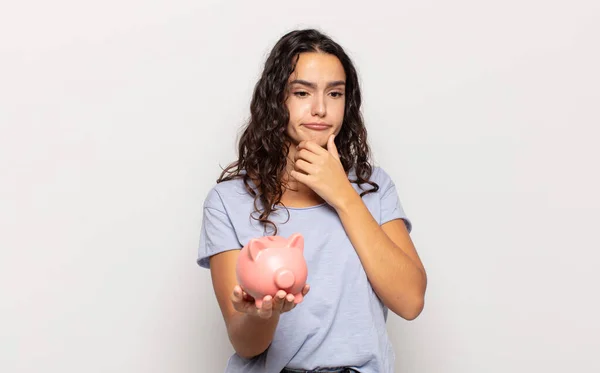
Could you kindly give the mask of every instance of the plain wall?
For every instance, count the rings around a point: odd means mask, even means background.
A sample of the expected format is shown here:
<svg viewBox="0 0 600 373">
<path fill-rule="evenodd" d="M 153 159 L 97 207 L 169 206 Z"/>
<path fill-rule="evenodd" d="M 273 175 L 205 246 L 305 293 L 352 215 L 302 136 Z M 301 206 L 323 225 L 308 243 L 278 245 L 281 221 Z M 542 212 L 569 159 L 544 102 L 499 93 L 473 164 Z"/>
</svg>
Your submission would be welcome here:
<svg viewBox="0 0 600 373">
<path fill-rule="evenodd" d="M 388 326 L 397 354 L 397 371 L 426 373 L 535 372 L 599 372 L 600 332 L 598 290 L 600 187 L 600 94 L 600 3 L 596 1 L 521 1 L 317 2 L 231 2 L 109 0 L 98 2 L 29 0 L 1 3 L 0 17 L 0 373 L 74 372 L 221 372 L 231 352 L 208 272 L 195 264 L 204 198 L 223 166 L 234 159 L 236 135 L 248 116 L 251 93 L 268 51 L 282 34 L 296 27 L 316 27 L 332 36 L 346 48 L 358 67 L 364 95 L 364 113 L 376 164 L 385 168 L 395 180 L 405 209 L 414 223 L 413 238 L 430 277 L 424 312 L 411 323 L 391 314 Z"/>
</svg>

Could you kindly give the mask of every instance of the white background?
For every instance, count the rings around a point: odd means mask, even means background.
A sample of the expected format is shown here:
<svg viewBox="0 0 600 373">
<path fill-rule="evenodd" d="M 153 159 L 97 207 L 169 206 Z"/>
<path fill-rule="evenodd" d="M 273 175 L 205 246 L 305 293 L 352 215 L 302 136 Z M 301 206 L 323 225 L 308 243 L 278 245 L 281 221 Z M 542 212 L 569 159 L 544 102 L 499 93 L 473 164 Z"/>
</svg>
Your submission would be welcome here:
<svg viewBox="0 0 600 373">
<path fill-rule="evenodd" d="M 596 147 L 600 139 L 600 3 L 596 1 L 490 1 L 346 2 L 230 2 L 107 0 L 100 2 L 27 0 L 1 3 L 0 12 L 0 367 L 1 373 L 74 372 L 221 372 L 231 351 L 208 273 L 195 264 L 203 200 L 224 165 L 233 160 L 238 130 L 247 117 L 251 93 L 268 51 L 280 36 L 296 27 L 318 27 L 343 45 L 357 64 L 365 100 L 364 111 L 376 163 L 393 175 L 406 210 L 414 224 L 413 238 L 430 276 L 425 311 L 412 323 L 390 315 L 389 331 L 397 353 L 397 371 L 426 373 L 535 372 L 600 372 L 599 275 L 600 151 Z"/>
</svg>

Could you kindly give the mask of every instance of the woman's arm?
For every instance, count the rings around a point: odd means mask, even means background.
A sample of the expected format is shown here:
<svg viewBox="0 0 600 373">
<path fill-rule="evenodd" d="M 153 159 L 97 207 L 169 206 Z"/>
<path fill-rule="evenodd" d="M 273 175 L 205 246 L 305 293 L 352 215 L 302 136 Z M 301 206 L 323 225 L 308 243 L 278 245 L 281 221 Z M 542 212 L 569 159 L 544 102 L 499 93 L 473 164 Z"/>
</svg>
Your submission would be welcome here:
<svg viewBox="0 0 600 373">
<path fill-rule="evenodd" d="M 326 150 L 312 141 L 302 141 L 297 147 L 294 156 L 294 169 L 290 173 L 293 178 L 309 187 L 336 210 L 349 237 L 362 263 L 373 289 L 387 307 L 395 313 L 408 320 L 416 318 L 421 312 L 424 306 L 424 298 L 427 282 L 425 271 L 403 221 L 399 219 L 388 222 L 382 226 L 375 220 L 359 195 L 350 183 L 341 163 L 333 136 L 330 136 Z"/>
<path fill-rule="evenodd" d="M 241 298 L 235 299 L 233 292 L 237 284 L 235 273 L 235 267 L 240 250 L 229 250 L 210 257 L 210 268 L 213 286 L 226 326 L 229 338 L 235 351 L 242 357 L 251 358 L 264 352 L 270 345 L 279 320 L 279 312 L 272 312 L 271 317 L 265 318 L 256 315 L 239 312 L 232 305 Z M 269 307 L 267 303 L 262 307 Z"/>
<path fill-rule="evenodd" d="M 358 193 L 352 188 L 346 194 L 335 208 L 350 239 L 359 257 L 374 290 L 388 308 L 398 315 L 408 320 L 413 320 L 420 314 L 424 306 L 424 299 L 427 283 L 426 272 L 420 260 L 403 220 L 395 219 L 380 226 L 375 220 Z"/>
</svg>

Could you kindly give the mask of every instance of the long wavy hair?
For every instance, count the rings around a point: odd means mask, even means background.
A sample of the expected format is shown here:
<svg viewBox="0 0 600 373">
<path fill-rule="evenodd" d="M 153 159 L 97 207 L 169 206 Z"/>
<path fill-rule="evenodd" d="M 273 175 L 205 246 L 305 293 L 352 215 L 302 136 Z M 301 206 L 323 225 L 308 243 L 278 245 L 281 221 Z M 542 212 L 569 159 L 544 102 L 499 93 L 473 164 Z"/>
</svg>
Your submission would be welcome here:
<svg viewBox="0 0 600 373">
<path fill-rule="evenodd" d="M 286 133 L 289 117 L 289 113 L 285 103 L 288 96 L 288 79 L 295 69 L 299 54 L 306 52 L 318 52 L 331 54 L 337 57 L 345 70 L 346 78 L 345 110 L 341 129 L 335 140 L 343 167 L 347 174 L 351 169 L 355 170 L 356 178 L 350 181 L 358 184 L 362 191 L 361 196 L 378 190 L 379 186 L 370 180 L 372 169 L 370 162 L 370 150 L 367 140 L 367 133 L 361 113 L 361 93 L 357 73 L 351 60 L 342 47 L 325 34 L 313 29 L 290 31 L 276 43 L 266 60 L 262 74 L 255 87 L 250 107 L 251 116 L 239 139 L 238 150 L 238 159 L 224 168 L 216 183 L 242 177 L 246 189 L 254 198 L 254 211 L 251 216 L 263 224 L 272 226 L 277 235 L 277 227 L 268 217 L 280 205 L 286 207 L 280 202 L 285 189 L 281 181 L 285 173 L 288 151 L 291 143 Z M 361 186 L 366 183 L 371 185 L 372 189 L 366 190 Z"/>
</svg>

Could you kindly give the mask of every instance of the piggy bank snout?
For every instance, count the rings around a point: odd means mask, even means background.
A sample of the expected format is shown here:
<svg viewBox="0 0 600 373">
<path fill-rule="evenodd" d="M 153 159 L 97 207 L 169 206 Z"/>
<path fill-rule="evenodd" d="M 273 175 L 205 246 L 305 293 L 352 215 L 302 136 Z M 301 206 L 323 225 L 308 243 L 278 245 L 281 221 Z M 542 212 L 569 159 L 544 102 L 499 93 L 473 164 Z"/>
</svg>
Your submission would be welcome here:
<svg viewBox="0 0 600 373">
<path fill-rule="evenodd" d="M 295 277 L 292 271 L 286 268 L 281 268 L 276 271 L 274 275 L 274 279 L 276 284 L 278 288 L 282 289 L 286 289 L 290 288 L 294 285 L 295 281 Z"/>
</svg>

